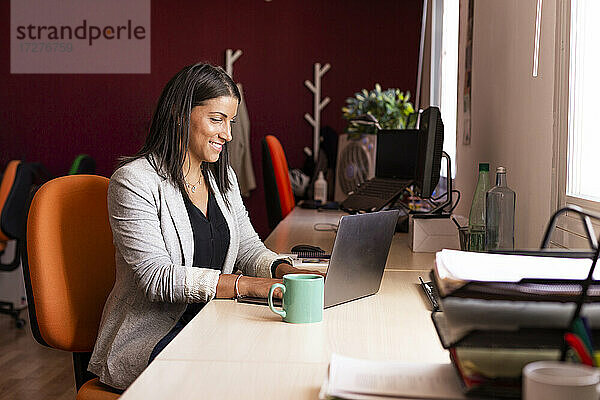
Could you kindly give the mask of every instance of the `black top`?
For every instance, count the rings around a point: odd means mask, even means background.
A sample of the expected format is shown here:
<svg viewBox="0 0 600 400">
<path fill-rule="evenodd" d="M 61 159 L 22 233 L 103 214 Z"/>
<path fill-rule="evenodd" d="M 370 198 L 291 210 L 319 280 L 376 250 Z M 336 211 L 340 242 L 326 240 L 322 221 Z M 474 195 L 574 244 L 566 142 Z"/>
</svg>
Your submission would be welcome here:
<svg viewBox="0 0 600 400">
<path fill-rule="evenodd" d="M 192 228 L 194 240 L 194 247 L 193 266 L 221 270 L 223 266 L 229 246 L 230 240 L 230 232 L 223 214 L 217 204 L 214 195 L 209 191 L 206 217 L 189 199 L 185 198 L 184 202 L 189 216 Z M 205 303 L 189 303 L 182 317 L 184 323 L 189 322 L 203 307 Z"/>
<path fill-rule="evenodd" d="M 222 269 L 230 243 L 230 233 L 225 219 L 215 199 L 213 194 L 209 192 L 207 207 L 207 217 L 188 199 L 184 196 L 184 201 L 188 214 L 193 232 L 194 242 L 194 247 L 193 266 L 197 267 L 217 269 L 222 271 Z M 150 363 L 203 307 L 206 303 L 189 303 L 180 319 L 169 333 L 162 338 L 155 346 L 149 358 Z"/>
</svg>

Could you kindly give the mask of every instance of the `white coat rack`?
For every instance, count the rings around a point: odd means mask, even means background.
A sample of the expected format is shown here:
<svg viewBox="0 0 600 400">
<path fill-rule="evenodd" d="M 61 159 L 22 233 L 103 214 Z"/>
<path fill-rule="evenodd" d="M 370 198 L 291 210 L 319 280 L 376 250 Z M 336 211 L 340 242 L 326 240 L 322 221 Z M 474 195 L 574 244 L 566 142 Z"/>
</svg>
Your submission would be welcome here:
<svg viewBox="0 0 600 400">
<path fill-rule="evenodd" d="M 236 50 L 235 52 L 231 49 L 226 49 L 225 60 L 225 69 L 227 74 L 232 78 L 233 78 L 233 65 L 238 58 L 243 54 L 241 50 Z"/>
<path fill-rule="evenodd" d="M 325 64 L 322 68 L 320 63 L 314 63 L 314 84 L 307 80 L 304 82 L 308 89 L 313 92 L 314 101 L 313 116 L 312 116 L 305 112 L 304 118 L 314 127 L 313 148 L 313 157 L 316 163 L 318 158 L 320 142 L 320 111 L 330 102 L 330 98 L 326 97 L 321 101 L 321 78 L 330 68 L 330 64 Z"/>
</svg>

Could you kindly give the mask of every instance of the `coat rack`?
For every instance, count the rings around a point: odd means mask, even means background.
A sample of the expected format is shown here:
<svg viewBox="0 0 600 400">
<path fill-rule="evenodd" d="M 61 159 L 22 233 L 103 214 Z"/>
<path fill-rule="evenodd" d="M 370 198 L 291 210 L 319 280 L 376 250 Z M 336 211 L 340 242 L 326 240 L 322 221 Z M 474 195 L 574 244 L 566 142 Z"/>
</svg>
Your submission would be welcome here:
<svg viewBox="0 0 600 400">
<path fill-rule="evenodd" d="M 312 116 L 305 112 L 304 118 L 314 127 L 313 148 L 313 157 L 316 163 L 317 161 L 319 152 L 320 138 L 320 112 L 330 101 L 330 97 L 325 97 L 322 101 L 320 100 L 321 94 L 321 78 L 330 68 L 330 64 L 326 64 L 321 68 L 321 63 L 314 63 L 314 84 L 307 80 L 304 82 L 308 89 L 313 92 L 314 101 L 313 116 Z"/>
<path fill-rule="evenodd" d="M 241 50 L 237 49 L 234 53 L 232 49 L 226 49 L 225 60 L 225 69 L 227 74 L 232 78 L 233 78 L 233 65 L 238 58 L 243 54 Z"/>
</svg>

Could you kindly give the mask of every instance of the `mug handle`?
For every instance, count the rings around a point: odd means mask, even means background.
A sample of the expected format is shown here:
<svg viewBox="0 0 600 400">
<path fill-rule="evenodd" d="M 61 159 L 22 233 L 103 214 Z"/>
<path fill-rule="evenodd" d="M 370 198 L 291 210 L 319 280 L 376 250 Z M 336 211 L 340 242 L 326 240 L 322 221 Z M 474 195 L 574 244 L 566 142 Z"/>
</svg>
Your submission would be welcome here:
<svg viewBox="0 0 600 400">
<path fill-rule="evenodd" d="M 286 290 L 286 289 L 284 285 L 279 283 L 276 283 L 271 286 L 268 297 L 268 302 L 270 310 L 284 318 L 286 317 L 286 311 L 282 309 L 281 311 L 280 311 L 276 309 L 275 308 L 273 304 L 273 298 L 272 298 L 274 290 L 277 288 L 281 289 L 284 294 Z"/>
</svg>

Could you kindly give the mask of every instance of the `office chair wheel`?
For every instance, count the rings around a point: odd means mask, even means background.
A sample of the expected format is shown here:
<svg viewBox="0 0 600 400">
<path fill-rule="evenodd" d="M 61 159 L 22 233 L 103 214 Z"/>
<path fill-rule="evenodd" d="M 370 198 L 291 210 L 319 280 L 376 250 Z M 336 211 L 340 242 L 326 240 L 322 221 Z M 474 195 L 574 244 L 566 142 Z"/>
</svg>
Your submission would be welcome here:
<svg viewBox="0 0 600 400">
<path fill-rule="evenodd" d="M 22 310 L 15 309 L 14 303 L 10 302 L 0 301 L 0 313 L 9 315 L 11 317 L 15 320 L 16 327 L 20 329 L 24 327 L 26 322 L 23 318 L 19 317 Z"/>
</svg>

